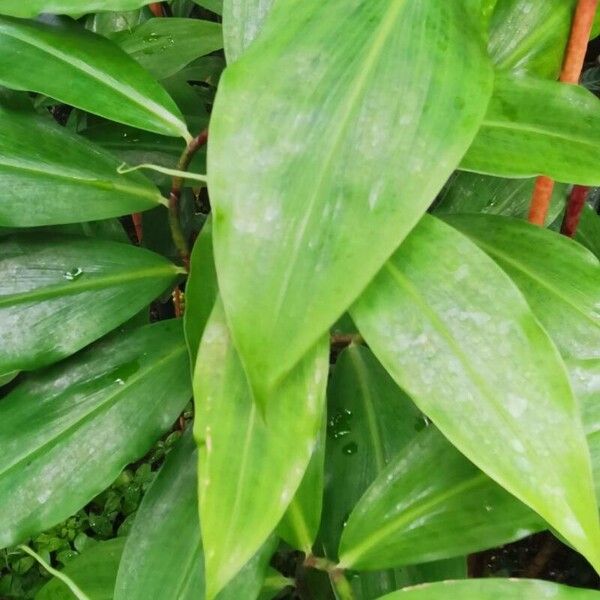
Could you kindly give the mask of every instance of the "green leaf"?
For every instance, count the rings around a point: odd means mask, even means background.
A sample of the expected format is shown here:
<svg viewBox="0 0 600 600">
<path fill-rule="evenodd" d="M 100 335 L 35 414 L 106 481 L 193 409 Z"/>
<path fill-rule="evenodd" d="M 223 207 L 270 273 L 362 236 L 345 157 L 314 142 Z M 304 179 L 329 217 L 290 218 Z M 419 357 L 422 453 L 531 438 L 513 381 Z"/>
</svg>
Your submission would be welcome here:
<svg viewBox="0 0 600 600">
<path fill-rule="evenodd" d="M 70 355 L 113 329 L 135 315 L 175 281 L 181 269 L 160 256 L 135 246 L 90 238 L 45 236 L 38 234 L 23 235 L 3 238 L 0 242 L 0 336 L 3 342 L 0 352 L 0 373 L 12 370 L 31 370 L 50 364 Z"/>
<path fill-rule="evenodd" d="M 162 79 L 173 75 L 194 60 L 219 49 L 223 48 L 223 37 L 220 23 L 188 18 L 178 18 L 172 17 L 168 19 L 162 18 L 151 19 L 129 31 L 124 31 L 112 36 L 113 41 L 117 44 L 157 79 Z"/>
<path fill-rule="evenodd" d="M 490 216 L 447 216 L 447 222 L 470 237 L 483 250 L 493 258 L 520 288 L 532 309 L 565 358 L 588 359 L 600 359 L 600 261 L 592 253 L 569 238 L 520 220 Z"/>
<path fill-rule="evenodd" d="M 1 130 L 0 135 L 0 183 L 5 192 L 0 204 L 0 226 L 22 227 L 70 223 L 103 219 L 146 210 L 166 203 L 159 191 L 146 177 L 137 173 L 121 175 L 116 172 L 120 162 L 109 153 L 46 118 L 35 116 L 31 113 L 11 110 L 0 107 Z"/>
<path fill-rule="evenodd" d="M 600 171 L 597 165 L 597 148 L 600 143 L 600 101 L 590 92 L 579 86 L 533 78 L 511 76 L 498 74 L 493 95 L 486 116 L 476 137 L 460 165 L 461 169 L 505 177 L 530 177 L 542 174 L 561 182 L 594 185 L 600 184 Z M 541 105 L 540 98 L 545 99 Z"/>
<path fill-rule="evenodd" d="M 424 218 L 353 307 L 352 316 L 367 342 L 386 369 L 454 445 L 493 479 L 536 511 L 594 564 L 600 567 L 600 533 L 588 451 L 578 409 L 558 352 L 507 275 L 466 237 L 432 217 Z"/>
<path fill-rule="evenodd" d="M 570 31 L 573 11 L 577 0 L 546 0 L 542 3 L 531 0 L 503 0 L 496 3 L 494 11 L 491 17 L 488 48 L 491 58 L 498 70 L 512 71 L 518 74 L 534 75 L 550 79 L 557 79 L 562 63 Z"/>
<path fill-rule="evenodd" d="M 114 600 L 146 600 L 151 597 L 189 600 L 202 598 L 204 586 L 204 557 L 201 544 L 197 505 L 197 454 L 192 436 L 188 432 L 178 441 L 143 500 L 137 512 L 133 527 L 128 537 L 116 580 Z"/>
<path fill-rule="evenodd" d="M 511 179 L 495 177 L 473 173 L 457 171 L 451 178 L 441 194 L 435 206 L 435 214 L 485 213 L 527 218 L 535 181 L 535 179 Z M 558 183 L 554 187 L 550 206 L 546 219 L 547 226 L 553 222 L 564 209 L 567 192 L 567 185 Z"/>
<path fill-rule="evenodd" d="M 0 17 L 0 53 L 3 57 L 3 64 L 0 70 L 0 83 L 10 88 L 39 92 L 65 103 L 112 120 L 165 135 L 190 137 L 180 111 L 164 89 L 131 57 L 109 40 L 84 29 L 77 24 L 66 20 L 55 21 L 51 23 L 21 20 L 8 17 Z"/>
<path fill-rule="evenodd" d="M 313 451 L 321 423 L 328 367 L 328 345 L 324 338 L 294 370 L 269 399 L 262 415 L 252 400 L 243 368 L 230 339 L 221 302 L 218 301 L 205 329 L 194 374 L 194 393 L 196 408 L 195 435 L 199 445 L 199 466 L 200 514 L 204 546 L 210 549 L 206 557 L 207 599 L 212 600 L 261 546 L 280 521 L 300 484 Z"/>
<path fill-rule="evenodd" d="M 600 217 L 593 209 L 590 205 L 586 204 L 583 209 L 578 227 L 576 232 L 575 239 L 594 253 L 600 259 Z"/>
<path fill-rule="evenodd" d="M 223 33 L 226 59 L 229 64 L 235 62 L 258 35 L 275 0 L 223 0 L 222 8 L 223 22 Z"/>
<path fill-rule="evenodd" d="M 598 591 L 569 587 L 545 581 L 508 579 L 488 579 L 484 578 L 465 581 L 446 581 L 439 583 L 429 584 L 403 589 L 383 597 L 379 600 L 447 600 L 451 598 L 460 598 L 460 600 L 496 600 L 500 598 L 505 600 L 597 600 L 600 596 Z"/>
<path fill-rule="evenodd" d="M 108 11 L 122 11 L 135 9 L 150 3 L 149 0 L 28 0 L 25 2 L 21 0 L 3 0 L 0 9 L 0 13 L 20 17 L 35 17 L 42 13 L 75 15 L 76 16 L 86 13 Z"/>
<path fill-rule="evenodd" d="M 119 537 L 109 540 L 96 543 L 68 564 L 62 571 L 68 577 L 92 600 L 113 600 L 113 595 L 116 576 L 125 542 L 124 538 Z M 73 594 L 64 583 L 56 578 L 52 578 L 36 595 L 34 600 L 73 600 Z"/>
<path fill-rule="evenodd" d="M 353 345 L 342 352 L 338 358 L 328 390 L 328 432 L 326 460 L 326 481 L 323 522 L 321 536 L 328 556 L 337 558 L 337 550 L 340 537 L 349 515 L 359 499 L 391 460 L 426 424 L 423 415 L 400 389 L 367 348 Z"/>
<path fill-rule="evenodd" d="M 197 451 L 190 432 L 186 432 L 168 457 L 137 511 L 133 528 L 127 539 L 116 582 L 114 600 L 145 600 L 150 597 L 184 600 L 203 600 L 205 583 L 204 572 L 204 559 L 198 515 L 197 482 Z M 219 600 L 256 597 L 264 580 L 267 564 L 274 551 L 274 540 L 269 540 L 219 596 Z"/>
<path fill-rule="evenodd" d="M 347 568 L 366 570 L 390 568 L 458 556 L 511 542 L 545 528 L 544 521 L 464 458 L 434 427 L 430 427 L 392 459 L 387 467 L 363 496 L 350 516 L 343 532 L 340 547 L 340 564 Z"/>
<path fill-rule="evenodd" d="M 478 127 L 489 98 L 491 70 L 481 44 L 480 19 L 470 0 L 439 1 L 362 0 L 349 12 L 347 0 L 280 0 L 274 5 L 263 32 L 242 58 L 224 71 L 212 116 L 208 155 L 209 190 L 214 213 L 214 246 L 219 283 L 231 333 L 259 403 L 330 327 L 368 283 L 422 215 L 462 156 Z M 443 39 L 443 43 L 430 44 L 432 39 Z"/>
<path fill-rule="evenodd" d="M 321 519 L 324 477 L 325 443 L 325 427 L 323 427 L 301 483 L 284 516 L 278 527 L 277 533 L 285 541 L 293 547 L 303 551 L 307 555 L 311 553 L 313 545 L 317 536 Z"/>
<path fill-rule="evenodd" d="M 68 518 L 113 482 L 124 466 L 140 458 L 173 423 L 191 396 L 189 367 L 181 324 L 177 321 L 165 321 L 122 334 L 118 333 L 62 363 L 31 375 L 0 401 L 0 443 L 4 452 L 0 472 L 0 496 L 3 502 L 0 517 L 0 548 L 13 545 Z"/>
<path fill-rule="evenodd" d="M 193 0 L 196 4 L 213 12 L 216 14 L 221 15 L 223 14 L 223 0 Z"/>
<path fill-rule="evenodd" d="M 202 335 L 215 303 L 218 292 L 218 287 L 212 245 L 212 221 L 209 216 L 194 244 L 190 260 L 190 273 L 186 285 L 185 296 L 184 329 L 193 371 Z"/>
</svg>

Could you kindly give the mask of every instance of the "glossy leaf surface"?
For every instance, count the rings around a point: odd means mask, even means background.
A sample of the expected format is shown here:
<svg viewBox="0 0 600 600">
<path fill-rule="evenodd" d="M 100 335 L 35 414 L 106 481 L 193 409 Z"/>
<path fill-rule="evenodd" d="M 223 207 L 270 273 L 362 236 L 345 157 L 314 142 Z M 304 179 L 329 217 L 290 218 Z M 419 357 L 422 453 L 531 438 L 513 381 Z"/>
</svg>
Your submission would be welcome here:
<svg viewBox="0 0 600 600">
<path fill-rule="evenodd" d="M 459 171 L 457 171 L 451 178 L 441 194 L 435 206 L 435 214 L 485 213 L 527 218 L 535 181 L 535 179 L 510 179 Z M 553 190 L 551 202 L 546 219 L 546 225 L 551 224 L 564 209 L 567 195 L 567 184 L 556 183 Z"/>
<path fill-rule="evenodd" d="M 600 101 L 590 92 L 579 86 L 533 78 L 500 75 L 496 77 L 494 92 L 483 123 L 469 150 L 461 162 L 461 168 L 470 171 L 508 177 L 530 177 L 542 174 L 561 182 L 594 185 L 600 184 L 600 172 L 597 167 L 596 150 L 600 141 Z M 544 103 L 540 105 L 540 98 L 544 98 Z"/>
<path fill-rule="evenodd" d="M 162 87 L 133 59 L 117 46 L 102 36 L 94 34 L 67 20 L 48 23 L 0 17 L 0 53 L 4 60 L 0 72 L 0 83 L 10 88 L 39 92 L 65 103 L 109 119 L 166 135 L 189 137 L 189 133 L 178 108 Z"/>
<path fill-rule="evenodd" d="M 161 435 L 169 429 L 190 398 L 190 374 L 181 322 L 163 321 L 125 334 L 117 333 L 110 338 L 61 363 L 29 376 L 0 401 L 0 442 L 4 451 L 0 473 L 0 496 L 3 500 L 0 515 L 0 548 L 20 543 L 31 535 L 55 525 L 73 514 L 113 482 L 124 466 L 143 456 Z"/>
<path fill-rule="evenodd" d="M 487 579 L 483 578 L 465 581 L 448 581 L 411 588 L 407 588 L 383 597 L 379 600 L 446 600 L 450 598 L 459 598 L 463 600 L 522 600 L 596 600 L 600 597 L 600 592 L 592 590 L 569 587 L 545 581 L 508 579 Z"/>
<path fill-rule="evenodd" d="M 328 555 L 332 558 L 337 557 L 337 550 L 340 536 L 350 513 L 365 491 L 384 469 L 391 459 L 427 424 L 421 412 L 400 389 L 374 357 L 369 349 L 359 346 L 350 346 L 339 355 L 328 390 L 328 429 L 326 461 L 327 472 L 321 537 Z"/>
<path fill-rule="evenodd" d="M 211 600 L 223 588 L 264 542 L 280 521 L 300 484 L 313 451 L 321 424 L 328 367 L 328 346 L 324 338 L 285 380 L 266 404 L 263 415 L 252 400 L 246 377 L 228 333 L 222 306 L 218 300 L 204 332 L 194 373 L 194 394 L 196 406 L 195 435 L 199 444 L 199 480 L 200 514 L 204 547 L 211 549 L 206 555 L 207 597 Z"/>
<path fill-rule="evenodd" d="M 600 562 L 600 532 L 587 446 L 577 406 L 558 352 L 507 275 L 469 239 L 432 217 L 424 218 L 355 305 L 352 315 L 366 341 L 387 370 L 452 443 L 487 474 L 536 511 L 593 563 Z"/>
<path fill-rule="evenodd" d="M 92 600 L 113 600 L 115 581 L 125 541 L 122 536 L 105 541 L 101 541 L 92 546 L 66 565 L 62 572 L 67 576 Z M 34 600 L 73 600 L 74 596 L 65 584 L 57 578 L 52 578 L 36 595 Z"/>
<path fill-rule="evenodd" d="M 168 19 L 160 18 L 151 19 L 133 29 L 132 31 L 122 32 L 112 38 L 116 43 L 157 79 L 161 79 L 171 76 L 194 60 L 219 49 L 223 47 L 223 38 L 220 24 L 196 19 L 172 17 Z"/>
<path fill-rule="evenodd" d="M 449 443 L 435 428 L 431 427 L 420 434 L 393 459 L 361 499 L 349 518 L 340 542 L 340 562 L 347 567 L 360 570 L 380 569 L 431 561 L 469 553 L 516 540 L 545 527 L 542 519 L 480 471 Z"/>
<path fill-rule="evenodd" d="M 42 236 L 38 234 L 25 234 L 0 240 L 0 336 L 3 341 L 0 351 L 0 372 L 15 370 L 30 370 L 53 363 L 75 352 L 120 325 L 146 306 L 174 282 L 181 269 L 160 256 L 134 246 L 96 239 L 66 236 Z"/>
<path fill-rule="evenodd" d="M 64 14 L 70 14 L 76 16 L 86 13 L 105 11 L 118 11 L 133 10 L 149 3 L 149 0 L 28 0 L 24 2 L 20 0 L 2 0 L 0 7 L 0 12 L 6 15 L 10 15 L 18 17 L 33 17 L 37 16 L 41 13 Z"/>
<path fill-rule="evenodd" d="M 116 173 L 120 162 L 107 152 L 55 123 L 50 119 L 37 116 L 30 112 L 9 110 L 0 106 L 0 183 L 4 191 L 0 204 L 0 225 L 16 227 L 48 225 L 103 219 L 149 209 L 166 202 L 156 187 L 145 177 L 136 172 L 124 175 Z"/>
<path fill-rule="evenodd" d="M 579 359 L 600 359 L 600 261 L 591 252 L 572 240 L 549 230 L 540 228 L 520 220 L 498 217 L 474 216 L 448 216 L 447 221 L 470 237 L 502 267 L 519 287 L 533 310 L 558 347 L 563 356 Z"/>
<path fill-rule="evenodd" d="M 223 0 L 223 32 L 226 58 L 229 64 L 235 62 L 256 37 L 262 28 L 264 22 L 275 0 Z"/>
<path fill-rule="evenodd" d="M 491 17 L 488 49 L 493 62 L 499 70 L 510 70 L 518 74 L 535 75 L 550 79 L 557 79 L 563 59 L 570 31 L 572 16 L 577 0 L 547 0 L 540 2 L 533 0 L 501 0 L 496 3 Z"/>
<path fill-rule="evenodd" d="M 479 126 L 490 93 L 490 67 L 481 43 L 480 23 L 472 2 L 365 0 L 281 0 L 275 4 L 257 41 L 222 76 L 212 116 L 208 155 L 209 190 L 213 209 L 215 255 L 221 293 L 234 341 L 259 403 L 343 313 L 419 219 L 462 156 Z M 441 39 L 432 49 L 431 38 Z"/>
<path fill-rule="evenodd" d="M 195 242 L 190 259 L 190 272 L 186 285 L 185 297 L 186 309 L 184 315 L 184 329 L 193 371 L 196 360 L 198 350 L 204 329 L 214 306 L 218 291 L 218 287 L 212 245 L 212 227 L 210 217 Z"/>
</svg>

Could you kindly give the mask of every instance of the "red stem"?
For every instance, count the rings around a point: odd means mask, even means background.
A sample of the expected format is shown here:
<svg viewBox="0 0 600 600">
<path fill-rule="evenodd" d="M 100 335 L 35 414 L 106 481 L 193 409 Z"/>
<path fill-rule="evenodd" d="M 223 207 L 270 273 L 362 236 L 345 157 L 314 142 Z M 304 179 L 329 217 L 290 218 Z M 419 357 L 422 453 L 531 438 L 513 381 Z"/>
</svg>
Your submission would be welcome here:
<svg viewBox="0 0 600 600">
<path fill-rule="evenodd" d="M 564 83 L 577 84 L 581 74 L 588 42 L 599 0 L 579 0 L 574 16 L 570 35 L 559 80 Z M 540 226 L 544 225 L 550 203 L 554 182 L 546 176 L 537 177 L 530 207 L 529 222 Z"/>
<path fill-rule="evenodd" d="M 149 8 L 155 17 L 163 17 L 164 15 L 162 5 L 160 2 L 150 3 Z"/>
<path fill-rule="evenodd" d="M 590 188 L 586 186 L 575 185 L 571 192 L 565 212 L 561 228 L 561 233 L 569 237 L 573 237 L 575 235 L 586 200 Z"/>
</svg>

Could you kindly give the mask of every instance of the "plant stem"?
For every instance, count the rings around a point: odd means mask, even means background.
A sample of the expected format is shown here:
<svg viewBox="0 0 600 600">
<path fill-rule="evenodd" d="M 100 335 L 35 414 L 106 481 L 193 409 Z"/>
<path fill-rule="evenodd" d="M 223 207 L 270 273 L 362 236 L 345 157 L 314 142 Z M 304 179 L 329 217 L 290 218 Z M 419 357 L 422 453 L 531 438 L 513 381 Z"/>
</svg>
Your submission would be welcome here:
<svg viewBox="0 0 600 600">
<path fill-rule="evenodd" d="M 149 8 L 155 17 L 163 17 L 164 15 L 161 2 L 155 2 L 149 4 Z"/>
<path fill-rule="evenodd" d="M 571 31 L 559 79 L 563 83 L 577 84 L 581 74 L 588 42 L 590 35 L 598 3 L 598 0 L 579 0 L 572 23 Z M 553 180 L 545 176 L 541 176 L 537 178 L 530 207 L 529 222 L 540 226 L 544 225 L 549 206 L 554 185 Z"/>
<path fill-rule="evenodd" d="M 169 223 L 173 240 L 179 252 L 185 267 L 189 271 L 189 249 L 187 241 L 181 225 L 179 211 L 179 204 L 183 187 L 184 178 L 180 176 L 175 176 L 172 180 L 172 185 L 169 197 Z M 186 171 L 194 156 L 199 149 L 207 143 L 209 131 L 205 130 L 192 139 L 183 152 L 177 164 L 177 170 L 182 171 Z"/>
<path fill-rule="evenodd" d="M 338 600 L 355 600 L 354 594 L 349 582 L 345 575 L 344 570 L 337 567 L 336 563 L 326 558 L 312 555 L 307 555 L 304 562 L 304 566 L 327 572 L 329 578 Z"/>
<path fill-rule="evenodd" d="M 571 192 L 565 212 L 561 228 L 561 233 L 569 237 L 573 237 L 576 232 L 590 187 L 575 185 Z"/>
</svg>

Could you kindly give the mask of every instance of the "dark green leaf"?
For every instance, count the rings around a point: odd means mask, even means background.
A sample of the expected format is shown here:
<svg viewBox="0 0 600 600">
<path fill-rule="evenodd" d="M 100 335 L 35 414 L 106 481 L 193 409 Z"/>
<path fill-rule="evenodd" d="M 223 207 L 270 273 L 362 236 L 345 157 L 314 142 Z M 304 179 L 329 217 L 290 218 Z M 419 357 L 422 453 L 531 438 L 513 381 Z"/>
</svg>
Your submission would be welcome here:
<svg viewBox="0 0 600 600">
<path fill-rule="evenodd" d="M 172 17 L 168 19 L 160 18 L 151 19 L 129 31 L 120 32 L 112 38 L 117 44 L 157 79 L 161 79 L 171 76 L 194 60 L 219 49 L 223 47 L 223 39 L 221 25 L 213 22 L 194 19 Z"/>
<path fill-rule="evenodd" d="M 112 600 L 117 572 L 126 539 L 118 537 L 107 541 L 98 542 L 69 563 L 62 571 L 68 577 L 92 600 Z M 73 600 L 73 594 L 65 584 L 57 578 L 53 578 L 35 595 L 35 600 Z"/>
<path fill-rule="evenodd" d="M 600 259 L 600 216 L 594 211 L 592 207 L 586 204 L 582 212 L 580 221 L 576 232 L 575 239 L 594 253 Z"/>
<path fill-rule="evenodd" d="M 511 70 L 519 74 L 531 74 L 554 80 L 558 77 L 570 31 L 572 16 L 577 0 L 545 0 L 541 2 L 533 0 L 502 0 L 495 3 L 495 8 L 491 18 L 488 50 L 493 61 L 499 70 Z"/>
<path fill-rule="evenodd" d="M 535 179 L 510 179 L 494 177 L 472 173 L 457 171 L 452 177 L 444 189 L 435 208 L 435 214 L 485 213 L 496 214 L 524 218 L 528 216 Z M 546 224 L 552 223 L 564 209 L 567 191 L 567 185 L 558 183 L 554 187 L 550 206 L 546 219 Z"/>
<path fill-rule="evenodd" d="M 192 366 L 192 371 L 196 362 L 196 357 L 204 329 L 214 306 L 217 295 L 218 289 L 212 246 L 212 219 L 208 219 L 194 245 L 190 261 L 190 273 L 186 285 L 185 298 L 184 329 Z"/>
<path fill-rule="evenodd" d="M 30 235 L 10 236 L 0 241 L 0 336 L 3 342 L 0 352 L 0 373 L 12 370 L 30 370 L 53 363 L 75 352 L 113 329 L 133 316 L 174 282 L 181 269 L 158 255 L 131 245 L 89 238 Z"/>
<path fill-rule="evenodd" d="M 0 53 L 4 59 L 0 71 L 0 83 L 10 88 L 39 92 L 60 101 L 109 119 L 166 135 L 190 137 L 180 111 L 165 91 L 139 64 L 116 45 L 105 38 L 82 28 L 75 23 L 64 20 L 48 23 L 0 17 Z"/>
<path fill-rule="evenodd" d="M 290 374 L 267 402 L 262 415 L 252 399 L 244 371 L 230 339 L 221 302 L 217 301 L 203 335 L 194 376 L 194 394 L 196 406 L 195 434 L 199 444 L 199 466 L 200 514 L 204 546 L 211 549 L 206 557 L 207 599 L 212 600 L 267 539 L 283 516 L 301 482 L 313 451 L 321 423 L 328 367 L 328 346 L 324 338 Z"/>
<path fill-rule="evenodd" d="M 355 305 L 352 315 L 367 342 L 386 369 L 454 445 L 487 474 L 536 511 L 594 564 L 600 565 L 600 532 L 588 451 L 578 409 L 559 353 L 508 276 L 470 240 L 436 219 L 427 216 L 419 224 Z"/>
<path fill-rule="evenodd" d="M 30 113 L 10 110 L 0 107 L 2 126 L 0 133 L 0 183 L 4 191 L 0 206 L 0 225 L 16 227 L 47 225 L 97 220 L 149 209 L 166 203 L 159 191 L 148 179 L 138 173 L 118 174 L 119 161 L 109 153 L 46 118 L 35 116 Z"/>
<path fill-rule="evenodd" d="M 273 7 L 262 34 L 244 55 L 224 72 L 212 116 L 208 156 L 209 190 L 214 213 L 215 256 L 221 292 L 231 331 L 257 400 L 260 402 L 344 312 L 422 215 L 460 159 L 478 127 L 489 98 L 490 68 L 481 43 L 480 19 L 471 0 L 403 2 L 395 0 L 361 1 L 349 12 L 347 0 L 279 0 Z"/>
<path fill-rule="evenodd" d="M 207 9 L 219 15 L 221 15 L 223 11 L 223 0 L 192 0 L 197 4 L 202 7 Z"/>
<path fill-rule="evenodd" d="M 515 77 L 497 74 L 494 93 L 480 130 L 460 165 L 465 170 L 507 177 L 530 177 L 541 174 L 562 182 L 595 185 L 600 184 L 600 173 L 597 162 L 597 148 L 600 143 L 600 101 L 590 92 L 581 87 L 537 78 Z"/>
<path fill-rule="evenodd" d="M 545 528 L 543 520 L 494 482 L 467 460 L 433 427 L 422 433 L 390 461 L 389 465 L 361 499 L 352 513 L 343 532 L 340 547 L 340 562 L 344 567 L 362 570 L 381 569 L 432 561 L 468 553 L 510 542 Z"/>
<path fill-rule="evenodd" d="M 600 599 L 600 592 L 592 590 L 568 587 L 545 581 L 508 579 L 477 579 L 465 581 L 446 581 L 438 583 L 406 588 L 381 598 L 380 600 L 446 600 L 453 598 L 464 600 L 592 600 Z"/>
<path fill-rule="evenodd" d="M 365 491 L 383 470 L 389 462 L 427 423 L 421 412 L 399 388 L 366 347 L 351 346 L 339 355 L 328 391 L 328 432 L 326 460 L 327 485 L 325 491 L 323 523 L 320 535 L 329 557 L 336 558 L 339 540 L 348 516 Z"/>
<path fill-rule="evenodd" d="M 3 455 L 0 471 L 0 496 L 3 500 L 0 515 L 0 547 L 13 545 L 66 519 L 111 484 L 125 465 L 141 457 L 164 432 L 168 430 L 188 401 L 191 394 L 189 364 L 180 321 L 164 321 L 123 334 L 117 333 L 110 338 L 59 364 L 29 376 L 0 401 L 0 439 Z"/>
<path fill-rule="evenodd" d="M 102 11 L 115 11 L 132 10 L 150 3 L 149 0 L 28 0 L 24 1 L 20 0 L 2 0 L 0 11 L 3 14 L 19 17 L 34 17 L 42 13 L 69 14 L 77 16 L 81 14 Z"/>
</svg>

